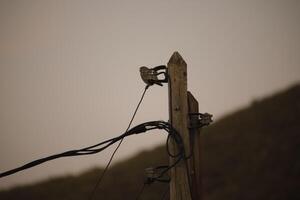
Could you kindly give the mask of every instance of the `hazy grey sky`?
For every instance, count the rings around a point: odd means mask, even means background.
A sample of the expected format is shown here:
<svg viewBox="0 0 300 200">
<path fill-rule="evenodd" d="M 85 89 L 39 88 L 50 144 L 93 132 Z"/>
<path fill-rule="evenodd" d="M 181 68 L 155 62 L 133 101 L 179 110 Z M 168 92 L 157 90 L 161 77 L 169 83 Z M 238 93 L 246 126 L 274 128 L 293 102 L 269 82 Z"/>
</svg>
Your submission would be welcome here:
<svg viewBox="0 0 300 200">
<path fill-rule="evenodd" d="M 32 1 L 0 0 L 0 7 L 0 172 L 16 167 L 34 159 L 71 149 L 87 146 L 122 133 L 126 127 L 143 90 L 144 85 L 139 76 L 139 67 L 145 65 L 150 67 L 166 63 L 174 51 L 179 51 L 188 64 L 188 86 L 200 103 L 201 111 L 210 112 L 217 118 L 231 111 L 249 104 L 253 99 L 260 98 L 286 87 L 300 80 L 300 0 L 255 0 L 205 1 L 197 0 L 173 1 L 169 0 L 133 1 L 81 1 L 77 0 L 63 1 Z M 0 189 L 17 183 L 25 183 L 64 173 L 75 173 L 96 165 L 105 165 L 111 152 L 110 148 L 103 153 L 85 157 L 67 158 L 54 161 L 45 164 L 0 180 Z M 167 87 L 152 87 L 148 92 L 133 124 L 151 120 L 162 119 L 167 120 Z M 122 159 L 143 149 L 147 149 L 164 142 L 165 136 L 158 133 L 128 138 L 121 147 L 115 160 Z"/>
</svg>

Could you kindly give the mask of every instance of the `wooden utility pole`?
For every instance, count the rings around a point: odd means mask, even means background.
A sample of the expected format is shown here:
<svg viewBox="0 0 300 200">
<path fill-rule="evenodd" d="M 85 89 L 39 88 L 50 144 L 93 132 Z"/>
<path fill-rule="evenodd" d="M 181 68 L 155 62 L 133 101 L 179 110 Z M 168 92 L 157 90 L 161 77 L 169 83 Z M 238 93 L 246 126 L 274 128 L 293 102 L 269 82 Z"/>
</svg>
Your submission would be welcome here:
<svg viewBox="0 0 300 200">
<path fill-rule="evenodd" d="M 191 155 L 191 158 L 185 161 L 184 160 L 179 163 L 173 168 L 172 168 L 170 173 L 171 177 L 170 188 L 170 200 L 201 200 L 201 185 L 200 162 L 200 146 L 199 129 L 194 127 L 190 127 L 190 122 L 198 120 L 196 115 L 190 118 L 189 113 L 198 113 L 198 103 L 191 93 L 187 92 L 187 65 L 178 52 L 174 52 L 168 63 L 169 103 L 169 112 L 170 122 L 175 129 L 179 132 L 183 140 L 186 156 Z M 171 142 L 171 149 L 173 153 L 176 152 L 176 147 L 175 143 Z M 170 165 L 172 165 L 177 159 L 170 157 Z"/>
<path fill-rule="evenodd" d="M 190 128 L 189 126 L 190 139 L 190 143 L 192 151 L 192 156 L 189 161 L 188 163 L 189 163 L 191 186 L 192 199 L 195 200 L 201 200 L 202 198 L 203 193 L 202 186 L 202 177 L 201 158 L 200 133 L 200 129 L 196 127 L 191 127 L 194 125 L 192 124 L 197 124 L 199 117 L 198 115 L 189 115 L 189 120 Z M 190 92 L 188 92 L 188 110 L 190 114 L 193 113 L 198 113 L 199 111 L 199 107 L 198 102 Z"/>
<path fill-rule="evenodd" d="M 171 57 L 168 63 L 169 89 L 169 108 L 170 122 L 175 129 L 179 132 L 183 140 L 186 155 L 190 154 L 190 142 L 187 117 L 188 117 L 187 87 L 187 65 L 183 59 L 177 51 Z M 187 173 L 185 162 L 181 162 L 171 169 L 170 196 L 170 200 L 191 200 L 191 193 L 189 183 L 189 176 Z M 172 152 L 176 152 L 176 147 L 175 143 L 171 143 Z M 177 159 L 170 157 L 170 165 L 172 165 Z"/>
</svg>

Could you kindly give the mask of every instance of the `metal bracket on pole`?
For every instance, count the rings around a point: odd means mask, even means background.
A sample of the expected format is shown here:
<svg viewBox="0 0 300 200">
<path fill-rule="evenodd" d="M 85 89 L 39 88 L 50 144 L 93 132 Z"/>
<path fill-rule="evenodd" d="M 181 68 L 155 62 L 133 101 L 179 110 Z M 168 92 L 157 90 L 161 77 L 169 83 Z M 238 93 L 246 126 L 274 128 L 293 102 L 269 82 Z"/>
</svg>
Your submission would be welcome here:
<svg viewBox="0 0 300 200">
<path fill-rule="evenodd" d="M 208 113 L 189 113 L 190 119 L 189 129 L 199 128 L 203 128 L 202 127 L 210 125 L 210 123 L 212 123 L 213 122 L 212 117 L 214 115 L 212 115 Z M 193 117 L 194 116 L 196 117 Z"/>
<path fill-rule="evenodd" d="M 166 168 L 170 167 L 168 166 L 160 166 L 156 167 L 149 167 L 145 169 L 146 179 L 145 183 L 148 184 L 150 184 L 156 181 L 159 182 L 169 183 L 170 182 L 170 178 L 168 176 L 167 178 L 165 174 L 162 174 Z"/>
</svg>

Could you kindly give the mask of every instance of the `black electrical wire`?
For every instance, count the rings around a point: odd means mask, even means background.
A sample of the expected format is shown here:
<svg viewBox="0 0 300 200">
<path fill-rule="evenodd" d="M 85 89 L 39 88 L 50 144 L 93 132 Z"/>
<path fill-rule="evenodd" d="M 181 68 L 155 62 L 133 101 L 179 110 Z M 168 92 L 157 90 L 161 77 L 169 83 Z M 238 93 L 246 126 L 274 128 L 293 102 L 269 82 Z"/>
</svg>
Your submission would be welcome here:
<svg viewBox="0 0 300 200">
<path fill-rule="evenodd" d="M 122 138 L 117 146 L 113 152 L 104 170 L 101 175 L 98 179 L 89 198 L 89 200 L 92 200 L 98 187 L 99 187 L 103 179 L 103 178 L 107 171 L 111 163 L 114 156 L 122 143 L 124 138 Z M 144 90 L 140 99 L 135 110 L 131 119 L 125 132 L 126 133 L 129 129 L 132 123 L 139 108 L 141 103 L 142 103 L 144 97 L 146 92 L 149 87 L 149 85 L 147 85 Z"/>
<path fill-rule="evenodd" d="M 143 192 L 146 186 L 146 184 L 144 183 L 138 193 L 135 199 L 135 200 L 139 200 L 142 195 Z"/>
<path fill-rule="evenodd" d="M 190 155 L 186 156 L 186 154 L 181 136 L 180 135 L 172 126 L 171 124 L 167 124 L 167 125 L 164 129 L 169 132 L 166 143 L 166 147 L 168 155 L 173 158 L 177 158 L 173 164 L 168 167 L 163 171 L 162 171 L 160 175 L 156 177 L 157 181 L 159 181 L 162 176 L 167 172 L 174 167 L 182 160 L 184 160 L 185 170 L 186 168 L 186 173 L 188 180 L 188 184 L 190 192 L 192 191 L 191 188 L 191 184 L 190 173 L 187 160 L 191 158 L 193 155 L 193 145 L 190 153 Z M 176 144 L 179 151 L 177 153 L 173 154 L 171 152 L 169 148 L 169 143 L 171 137 L 175 143 Z"/>
<path fill-rule="evenodd" d="M 98 153 L 104 150 L 116 142 L 121 141 L 126 137 L 135 134 L 139 134 L 150 130 L 157 129 L 162 129 L 168 132 L 168 138 L 173 138 L 179 152 L 173 157 L 177 158 L 171 165 L 167 166 L 160 166 L 156 168 L 163 169 L 160 174 L 152 179 L 149 184 L 155 181 L 164 182 L 168 182 L 161 178 L 170 170 L 174 167 L 182 160 L 187 160 L 187 157 L 185 155 L 184 147 L 182 139 L 180 135 L 169 123 L 162 121 L 149 121 L 151 122 L 146 122 L 138 125 L 132 128 L 127 130 L 124 134 L 116 137 L 88 147 L 77 150 L 73 150 L 64 152 L 60 154 L 53 155 L 48 157 L 36 160 L 26 164 L 26 165 L 20 167 L 0 174 L 0 178 L 26 169 L 40 164 L 47 161 L 62 157 L 76 156 L 83 155 L 88 155 Z M 143 189 L 138 196 L 138 198 L 143 194 Z M 170 151 L 168 148 L 167 152 L 169 153 Z M 187 162 L 186 165 L 187 168 Z"/>
<path fill-rule="evenodd" d="M 109 142 L 110 142 L 109 144 L 95 151 L 87 152 L 85 151 L 91 151 L 87 149 L 89 148 L 89 147 L 82 149 L 76 150 L 72 150 L 68 151 L 58 154 L 53 155 L 43 158 L 30 162 L 20 167 L 11 170 L 5 171 L 7 172 L 0 173 L 0 178 L 11 175 L 18 172 L 35 166 L 51 160 L 63 157 L 77 156 L 82 155 L 89 154 L 93 154 L 101 151 L 108 147 L 110 143 L 111 144 L 114 143 L 119 140 L 120 135 L 119 137 L 114 138 L 103 142 L 98 144 L 97 146 L 105 144 Z M 88 150 L 85 150 L 86 149 Z"/>
<path fill-rule="evenodd" d="M 182 158 L 184 161 L 185 168 L 186 172 L 186 174 L 188 181 L 188 185 L 190 192 L 190 194 L 192 194 L 191 183 L 190 171 L 188 165 L 188 159 L 190 159 L 193 155 L 193 145 L 190 153 L 190 155 L 186 156 L 186 153 L 182 141 L 183 143 L 182 139 L 177 131 L 171 125 L 169 126 L 173 129 L 170 131 L 174 131 L 176 133 L 174 141 L 175 141 L 177 145 L 181 143 L 182 145 L 183 146 L 178 148 L 181 148 L 177 154 L 173 155 L 168 148 L 168 141 L 170 137 L 174 137 L 173 134 L 169 134 L 168 136 L 167 143 L 167 151 L 170 157 L 176 158 L 176 157 L 180 156 L 180 158 L 174 162 L 172 167 L 170 165 L 170 168 L 175 167 Z M 178 137 L 180 141 L 178 144 Z"/>
<path fill-rule="evenodd" d="M 0 178 L 11 175 L 18 172 L 41 164 L 48 161 L 63 157 L 66 157 L 77 156 L 95 154 L 100 152 L 104 150 L 113 144 L 121 140 L 121 142 L 124 138 L 133 134 L 137 134 L 148 131 L 154 129 L 162 129 L 169 130 L 168 123 L 161 121 L 150 121 L 152 122 L 147 122 L 136 126 L 132 128 L 123 134 L 119 136 L 113 138 L 91 146 L 76 150 L 72 150 L 68 151 L 58 154 L 53 155 L 43 158 L 35 160 L 24 165 L 20 167 L 6 171 L 7 172 L 0 173 Z"/>
<path fill-rule="evenodd" d="M 72 150 L 68 151 L 58 154 L 53 155 L 43 158 L 35 160 L 24 165 L 20 167 L 6 171 L 7 172 L 0 173 L 0 178 L 11 175 L 18 172 L 41 164 L 48 161 L 63 157 L 67 157 L 76 156 L 93 154 L 98 153 L 104 150 L 110 146 L 118 141 L 123 139 L 123 138 L 128 136 L 131 135 L 134 130 L 130 131 L 119 136 L 105 141 L 100 143 L 99 144 L 84 148 L 76 150 Z M 93 148 L 98 147 L 105 144 L 107 145 L 100 147 L 102 148 L 92 149 Z"/>
<path fill-rule="evenodd" d="M 162 196 L 161 200 L 165 200 L 165 198 L 166 198 L 169 191 L 169 187 L 167 187 L 167 188 L 164 192 Z"/>
<path fill-rule="evenodd" d="M 172 154 L 169 148 L 169 146 L 170 145 L 166 145 L 168 155 L 174 158 L 178 158 L 171 165 L 167 166 L 160 166 L 155 168 L 156 170 L 161 169 L 163 169 L 158 176 L 149 178 L 147 180 L 143 185 L 142 189 L 141 190 L 138 194 L 136 200 L 139 200 L 142 195 L 145 184 L 151 184 L 156 181 L 161 182 L 169 182 L 170 180 L 161 179 L 166 173 L 174 167 L 182 160 L 186 160 L 186 159 L 183 142 L 181 137 L 179 133 L 168 123 L 161 121 L 154 121 L 150 122 L 147 122 L 137 126 L 134 128 L 140 129 L 142 129 L 138 127 L 144 127 L 148 130 L 157 129 L 164 129 L 167 133 L 168 131 L 167 144 L 168 144 L 169 141 L 171 137 L 172 138 L 177 146 L 178 150 L 178 154 Z M 168 191 L 168 187 L 167 189 L 163 194 L 162 199 L 165 199 Z"/>
<path fill-rule="evenodd" d="M 166 142 L 166 149 L 169 157 L 175 158 L 179 156 L 181 152 L 180 151 L 176 154 L 172 154 L 170 150 L 169 143 L 170 143 L 170 139 L 172 136 L 172 134 L 168 134 L 168 136 Z"/>
<path fill-rule="evenodd" d="M 53 155 L 43 158 L 35 160 L 24 165 L 4 172 L 0 173 L 0 178 L 2 178 L 16 173 L 27 169 L 41 164 L 45 162 L 63 157 L 67 157 L 84 155 L 88 155 L 98 153 L 104 150 L 113 144 L 121 140 L 122 141 L 124 137 L 126 137 L 134 133 L 136 131 L 134 130 L 127 130 L 130 128 L 128 127 L 126 132 L 123 134 L 114 138 L 104 141 L 95 145 L 94 145 L 80 149 L 67 151 L 65 152 Z M 145 91 L 149 88 L 147 87 L 146 87 L 141 99 L 139 103 L 137 108 L 138 108 L 145 94 Z M 137 110 L 136 108 L 134 115 L 136 114 Z M 131 125 L 133 118 L 132 119 L 129 125 Z"/>
</svg>

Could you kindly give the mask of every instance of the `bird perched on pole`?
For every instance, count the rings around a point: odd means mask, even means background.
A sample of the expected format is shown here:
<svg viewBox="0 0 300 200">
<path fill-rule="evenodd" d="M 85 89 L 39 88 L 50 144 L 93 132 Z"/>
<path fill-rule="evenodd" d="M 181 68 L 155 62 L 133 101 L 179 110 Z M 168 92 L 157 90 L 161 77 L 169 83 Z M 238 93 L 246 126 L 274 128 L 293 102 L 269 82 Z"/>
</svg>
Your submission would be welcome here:
<svg viewBox="0 0 300 200">
<path fill-rule="evenodd" d="M 166 70 L 166 66 L 162 65 L 152 68 L 148 68 L 144 66 L 140 67 L 140 74 L 142 79 L 146 84 L 150 86 L 154 84 L 156 84 L 162 86 L 163 81 L 164 82 L 167 82 L 167 76 L 165 71 L 159 72 L 159 70 Z M 160 79 L 157 77 L 161 74 L 164 74 L 164 79 Z"/>
</svg>

